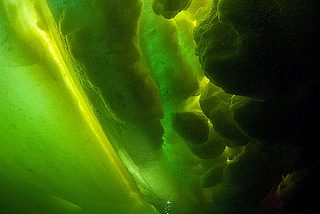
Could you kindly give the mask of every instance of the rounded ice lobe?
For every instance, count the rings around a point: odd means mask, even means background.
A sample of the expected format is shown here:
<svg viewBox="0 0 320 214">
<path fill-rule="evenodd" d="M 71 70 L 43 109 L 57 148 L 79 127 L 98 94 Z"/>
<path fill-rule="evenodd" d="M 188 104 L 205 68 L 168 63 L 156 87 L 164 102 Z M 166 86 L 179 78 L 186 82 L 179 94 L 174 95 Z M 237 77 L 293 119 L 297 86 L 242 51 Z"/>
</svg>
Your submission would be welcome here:
<svg viewBox="0 0 320 214">
<path fill-rule="evenodd" d="M 176 113 L 172 114 L 172 125 L 174 130 L 184 139 L 189 142 L 193 144 L 200 144 L 206 142 L 208 138 L 209 134 L 209 129 L 208 120 L 204 115 L 197 112 L 178 112 L 180 113 Z"/>
<path fill-rule="evenodd" d="M 193 0 L 153 0 L 152 6 L 155 14 L 160 15 L 167 19 L 169 19 L 174 18 L 177 14 L 183 10 L 187 9 L 190 5 L 192 1 Z"/>
<path fill-rule="evenodd" d="M 199 22 L 194 31 L 194 36 L 197 47 L 197 52 L 201 64 L 206 74 L 211 81 L 224 89 L 227 93 L 239 95 L 261 100 L 267 100 L 272 99 L 276 96 L 280 96 L 296 86 L 296 84 L 304 84 L 307 79 L 316 72 L 314 68 L 306 65 L 314 65 L 317 61 L 315 44 L 317 44 L 316 26 L 316 11 L 312 1 L 305 1 L 303 4 L 298 1 L 290 1 L 290 3 L 283 1 L 278 2 L 266 0 L 257 1 L 251 0 L 241 0 L 237 1 L 229 0 L 214 1 L 211 11 L 205 19 Z"/>
</svg>

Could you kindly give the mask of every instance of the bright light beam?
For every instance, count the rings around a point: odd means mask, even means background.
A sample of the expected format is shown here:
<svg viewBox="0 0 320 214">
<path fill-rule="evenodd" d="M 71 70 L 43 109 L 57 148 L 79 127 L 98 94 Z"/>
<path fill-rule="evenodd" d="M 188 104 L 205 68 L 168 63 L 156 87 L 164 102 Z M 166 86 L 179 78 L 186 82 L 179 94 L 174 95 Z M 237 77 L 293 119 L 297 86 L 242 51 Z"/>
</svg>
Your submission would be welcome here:
<svg viewBox="0 0 320 214">
<path fill-rule="evenodd" d="M 46 2 L 44 1 L 40 1 L 39 5 L 35 5 L 33 13 L 33 21 L 34 27 L 55 60 L 58 66 L 65 83 L 73 96 L 77 102 L 82 114 L 99 142 L 105 153 L 109 159 L 127 187 L 129 191 L 130 196 L 136 200 L 137 206 L 145 204 L 135 185 L 133 180 L 121 161 L 105 134 L 101 126 L 93 112 L 91 108 L 88 104 L 86 100 L 87 99 L 83 91 L 82 94 L 74 79 L 71 75 L 76 73 L 73 66 L 67 62 L 70 57 L 66 51 L 62 50 L 63 54 L 59 48 L 59 47 L 63 47 L 61 41 L 54 40 L 56 38 L 60 39 L 61 37 L 55 24 L 50 11 Z M 28 11 L 30 17 L 31 11 Z M 60 42 L 60 46 L 56 42 Z M 52 20 L 45 20 L 50 19 Z"/>
</svg>

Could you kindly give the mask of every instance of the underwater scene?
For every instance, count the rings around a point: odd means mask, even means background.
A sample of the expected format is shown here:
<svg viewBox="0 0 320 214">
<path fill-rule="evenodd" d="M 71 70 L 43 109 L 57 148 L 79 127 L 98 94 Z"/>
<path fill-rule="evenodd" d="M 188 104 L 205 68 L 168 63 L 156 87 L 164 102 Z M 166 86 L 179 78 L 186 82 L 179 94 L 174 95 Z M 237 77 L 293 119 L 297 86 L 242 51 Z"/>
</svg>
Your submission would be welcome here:
<svg viewBox="0 0 320 214">
<path fill-rule="evenodd" d="M 317 100 L 319 52 L 318 36 L 319 8 L 316 0 L 62 0 L 0 0 L 0 213 L 9 214 L 176 214 L 269 214 L 313 213 L 319 207 L 319 184 L 318 180 L 320 145 L 318 137 L 319 115 Z"/>
</svg>

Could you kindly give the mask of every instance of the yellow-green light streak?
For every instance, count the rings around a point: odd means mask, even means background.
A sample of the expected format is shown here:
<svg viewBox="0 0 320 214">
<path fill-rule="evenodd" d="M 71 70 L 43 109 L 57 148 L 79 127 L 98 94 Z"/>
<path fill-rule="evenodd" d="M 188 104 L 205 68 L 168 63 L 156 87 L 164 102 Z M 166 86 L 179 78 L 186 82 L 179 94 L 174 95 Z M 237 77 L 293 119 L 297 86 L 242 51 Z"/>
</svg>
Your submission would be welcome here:
<svg viewBox="0 0 320 214">
<path fill-rule="evenodd" d="M 45 1 L 41 1 L 34 3 L 34 8 L 26 5 L 24 13 L 28 17 L 28 27 L 32 28 L 42 41 L 46 48 L 48 49 L 58 66 L 64 81 L 73 96 L 77 102 L 82 114 L 96 137 L 106 155 L 115 168 L 130 192 L 130 196 L 136 200 L 137 204 L 141 205 L 144 203 L 138 191 L 134 185 L 131 177 L 127 171 L 110 143 L 97 119 L 94 114 L 91 108 L 88 104 L 87 99 L 80 87 L 79 87 L 71 74 L 75 74 L 75 72 L 72 64 L 67 62 L 71 62 L 70 58 L 66 50 L 64 51 L 62 42 L 60 41 L 61 37 L 55 25 L 51 14 Z"/>
</svg>

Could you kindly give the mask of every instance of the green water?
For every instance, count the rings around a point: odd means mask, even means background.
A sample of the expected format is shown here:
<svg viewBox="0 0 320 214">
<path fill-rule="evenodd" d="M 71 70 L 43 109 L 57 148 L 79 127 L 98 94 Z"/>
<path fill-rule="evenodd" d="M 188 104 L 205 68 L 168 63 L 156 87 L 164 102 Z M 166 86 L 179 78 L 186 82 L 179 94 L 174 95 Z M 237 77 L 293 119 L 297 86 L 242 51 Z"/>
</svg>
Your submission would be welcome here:
<svg viewBox="0 0 320 214">
<path fill-rule="evenodd" d="M 168 213 L 172 214 L 203 213 L 257 213 L 259 204 L 282 175 L 302 165 L 309 165 L 318 159 L 318 146 L 314 145 L 316 132 L 311 128 L 316 126 L 318 117 L 313 99 L 318 81 L 315 69 L 309 66 L 315 64 L 315 9 L 313 1 L 300 2 L 235 0 L 110 0 L 106 1 L 92 0 L 39 0 L 31 1 L 0 0 L 0 213 Z"/>
</svg>

